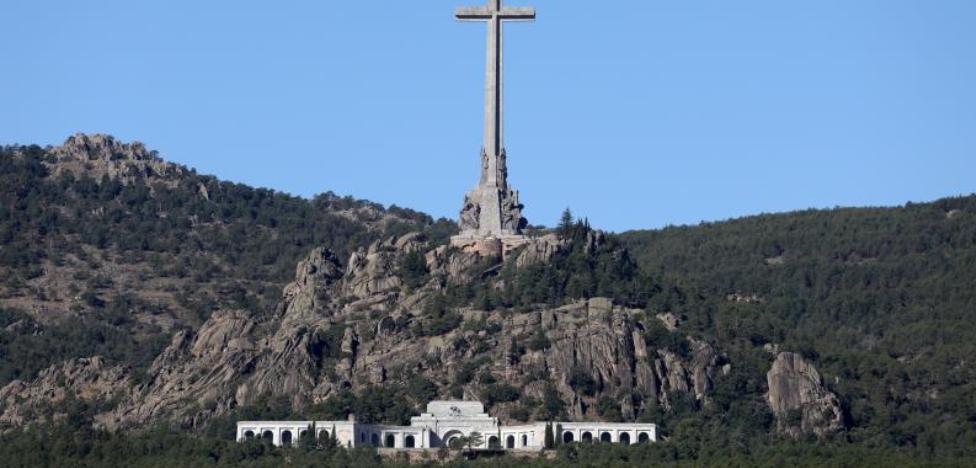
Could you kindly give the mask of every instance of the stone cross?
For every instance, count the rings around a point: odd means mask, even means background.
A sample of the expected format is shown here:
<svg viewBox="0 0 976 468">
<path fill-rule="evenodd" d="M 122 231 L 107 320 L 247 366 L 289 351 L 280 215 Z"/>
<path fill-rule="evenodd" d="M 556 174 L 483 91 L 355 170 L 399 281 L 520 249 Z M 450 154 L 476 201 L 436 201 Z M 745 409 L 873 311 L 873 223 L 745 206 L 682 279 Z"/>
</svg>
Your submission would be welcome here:
<svg viewBox="0 0 976 468">
<path fill-rule="evenodd" d="M 487 51 L 485 93 L 485 112 L 481 175 L 478 187 L 467 195 L 461 217 L 462 235 L 470 237 L 497 237 L 518 235 L 525 222 L 522 216 L 517 194 L 508 187 L 503 134 L 503 50 L 502 27 L 505 21 L 530 21 L 535 19 L 535 9 L 528 7 L 502 7 L 502 0 L 487 0 L 487 5 L 479 7 L 464 7 L 456 9 L 455 16 L 462 21 L 485 21 L 487 25 Z"/>
</svg>

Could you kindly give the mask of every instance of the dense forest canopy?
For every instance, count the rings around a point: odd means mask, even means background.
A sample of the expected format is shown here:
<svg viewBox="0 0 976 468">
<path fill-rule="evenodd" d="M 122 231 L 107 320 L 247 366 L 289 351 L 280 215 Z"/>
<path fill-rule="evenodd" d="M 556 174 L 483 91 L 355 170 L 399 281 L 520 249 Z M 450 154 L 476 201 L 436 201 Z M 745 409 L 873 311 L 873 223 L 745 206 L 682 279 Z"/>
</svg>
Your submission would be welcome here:
<svg viewBox="0 0 976 468">
<path fill-rule="evenodd" d="M 652 299 L 651 308 L 674 311 L 684 317 L 688 327 L 738 353 L 769 344 L 799 352 L 814 360 L 829 384 L 843 401 L 851 440 L 935 452 L 976 446 L 976 369 L 971 359 L 976 348 L 976 195 L 896 208 L 841 209 L 758 216 L 726 222 L 630 233 L 620 236 L 645 271 L 674 288 L 675 294 L 663 294 Z"/>
</svg>

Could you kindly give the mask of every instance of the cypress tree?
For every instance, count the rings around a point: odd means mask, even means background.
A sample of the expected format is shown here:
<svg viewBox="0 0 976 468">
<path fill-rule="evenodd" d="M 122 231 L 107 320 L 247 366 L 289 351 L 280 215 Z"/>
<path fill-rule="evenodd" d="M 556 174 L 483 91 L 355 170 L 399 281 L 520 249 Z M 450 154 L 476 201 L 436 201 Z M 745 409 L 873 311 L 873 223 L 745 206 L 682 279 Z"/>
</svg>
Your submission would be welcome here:
<svg viewBox="0 0 976 468">
<path fill-rule="evenodd" d="M 555 444 L 554 440 L 554 436 L 552 422 L 548 422 L 545 429 L 544 444 L 544 448 L 548 450 L 553 449 Z"/>
<path fill-rule="evenodd" d="M 316 425 L 314 421 L 313 423 L 308 426 L 303 436 L 299 433 L 299 446 L 306 450 L 311 450 L 315 448 L 316 444 Z"/>
</svg>

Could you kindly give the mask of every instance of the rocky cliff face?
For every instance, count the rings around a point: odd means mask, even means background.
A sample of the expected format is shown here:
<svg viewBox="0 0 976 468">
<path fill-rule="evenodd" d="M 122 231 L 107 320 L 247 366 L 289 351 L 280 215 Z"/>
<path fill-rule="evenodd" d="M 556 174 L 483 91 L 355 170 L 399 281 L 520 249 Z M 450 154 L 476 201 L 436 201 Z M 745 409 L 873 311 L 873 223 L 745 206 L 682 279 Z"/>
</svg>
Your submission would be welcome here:
<svg viewBox="0 0 976 468">
<path fill-rule="evenodd" d="M 99 181 L 103 176 L 125 183 L 132 183 L 138 180 L 152 179 L 156 181 L 168 180 L 175 183 L 180 176 L 186 175 L 189 171 L 185 167 L 163 161 L 154 151 L 149 151 L 141 142 L 123 143 L 109 135 L 99 134 L 77 134 L 68 138 L 62 146 L 52 148 L 51 154 L 56 158 L 49 165 L 55 174 L 69 171 L 76 175 L 86 174 Z"/>
<path fill-rule="evenodd" d="M 823 435 L 843 429 L 843 414 L 837 397 L 824 386 L 818 371 L 800 355 L 788 352 L 780 352 L 767 375 L 768 390 L 767 400 L 777 419 L 778 432 L 794 436 L 810 432 Z"/>
<path fill-rule="evenodd" d="M 19 426 L 34 423 L 54 422 L 64 418 L 70 405 L 75 402 L 86 404 L 100 404 L 118 397 L 130 386 L 130 380 L 125 367 L 109 366 L 99 357 L 73 359 L 44 370 L 31 382 L 16 380 L 0 389 L 0 425 Z"/>
<path fill-rule="evenodd" d="M 591 298 L 555 308 L 540 305 L 511 310 L 446 309 L 435 301 L 458 286 L 472 284 L 501 290 L 507 286 L 497 273 L 503 269 L 525 270 L 574 249 L 570 242 L 550 233 L 514 249 L 462 249 L 431 245 L 423 235 L 414 233 L 373 242 L 341 259 L 325 248 L 314 248 L 297 264 L 293 281 L 284 287 L 276 305 L 265 311 L 218 310 L 197 328 L 173 327 L 171 340 L 145 373 L 135 377 L 124 367 L 110 367 L 99 357 L 71 360 L 42 371 L 34 380 L 14 381 L 0 390 L 0 424 L 16 426 L 58 419 L 72 401 L 89 402 L 101 410 L 95 422 L 108 429 L 140 427 L 167 420 L 190 428 L 240 407 L 255 404 L 266 398 L 285 399 L 299 412 L 308 404 L 324 402 L 343 390 L 362 392 L 375 385 L 405 386 L 419 378 L 435 385 L 433 391 L 441 398 L 483 399 L 492 405 L 491 412 L 506 421 L 539 417 L 543 407 L 577 420 L 615 418 L 634 419 L 654 408 L 670 409 L 677 398 L 691 398 L 707 404 L 713 387 L 734 365 L 713 344 L 682 335 L 680 316 L 629 309 L 604 298 Z M 138 143 L 123 144 L 106 135 L 75 135 L 61 147 L 50 149 L 52 171 L 111 178 L 130 184 L 152 179 L 149 190 L 184 176 L 185 168 L 164 162 Z M 783 433 L 827 433 L 841 428 L 841 413 L 835 396 L 825 389 L 815 368 L 797 356 L 781 353 L 768 374 L 768 400 Z M 657 347 L 645 328 L 652 324 L 666 329 L 688 345 L 679 351 Z M 591 256 L 609 241 L 603 234 L 590 231 L 574 245 Z M 517 390 L 520 399 L 505 393 L 505 385 Z M 199 196 L 209 197 L 203 184 Z"/>
<path fill-rule="evenodd" d="M 315 249 L 297 265 L 295 280 L 284 288 L 281 301 L 273 312 L 261 316 L 232 310 L 215 312 L 197 331 L 178 331 L 167 348 L 155 359 L 143 384 L 131 385 L 124 369 L 103 369 L 100 365 L 75 363 L 50 370 L 31 383 L 17 382 L 4 389 L 4 421 L 17 425 L 28 422 L 24 412 L 47 399 L 47 395 L 73 393 L 92 398 L 112 395 L 118 403 L 96 418 L 102 426 L 113 429 L 137 427 L 167 419 L 190 428 L 233 408 L 254 403 L 265 397 L 286 397 L 298 411 L 306 404 L 324 401 L 342 389 L 362 390 L 374 385 L 399 385 L 418 375 L 434 383 L 441 397 L 491 399 L 490 390 L 502 382 L 521 390 L 522 401 L 543 401 L 555 392 L 569 417 L 582 420 L 599 418 L 596 402 L 610 397 L 622 418 L 633 419 L 652 406 L 668 407 L 676 394 L 684 394 L 705 401 L 714 380 L 721 377 L 723 357 L 707 343 L 690 340 L 690 353 L 685 357 L 646 345 L 642 311 L 623 308 L 606 299 L 594 298 L 554 309 L 543 307 L 521 312 L 459 309 L 463 322 L 440 330 L 430 324 L 439 319 L 424 310 L 431 298 L 452 284 L 481 279 L 503 261 L 443 247 L 432 249 L 418 233 L 375 243 L 352 254 L 345 266 L 328 250 Z M 547 260 L 562 244 L 553 237 L 543 237 L 510 258 L 519 267 Z M 404 257 L 413 253 L 422 255 L 430 272 L 425 283 L 409 288 L 399 270 Z M 520 401 L 496 401 L 491 411 L 503 419 L 513 419 Z M 28 395 L 26 404 L 12 395 Z M 79 380 L 79 365 L 87 377 Z"/>
</svg>

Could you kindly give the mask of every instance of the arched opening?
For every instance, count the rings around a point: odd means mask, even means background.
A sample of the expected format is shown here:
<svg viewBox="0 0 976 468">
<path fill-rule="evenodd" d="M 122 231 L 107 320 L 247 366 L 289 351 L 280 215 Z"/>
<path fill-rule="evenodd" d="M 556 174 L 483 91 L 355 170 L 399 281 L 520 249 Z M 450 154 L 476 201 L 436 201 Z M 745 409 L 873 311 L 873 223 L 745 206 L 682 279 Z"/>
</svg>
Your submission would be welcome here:
<svg viewBox="0 0 976 468">
<path fill-rule="evenodd" d="M 253 431 L 249 430 L 244 432 L 243 436 L 245 440 L 250 440 L 254 439 L 255 435 L 255 433 Z"/>
<path fill-rule="evenodd" d="M 498 437 L 496 436 L 490 436 L 488 440 L 488 447 L 492 449 L 496 449 L 501 448 L 500 442 Z"/>
<path fill-rule="evenodd" d="M 318 432 L 318 439 L 321 440 L 327 440 L 331 437 L 330 436 L 329 432 L 326 430 L 322 430 Z"/>
<path fill-rule="evenodd" d="M 395 446 L 395 436 L 392 434 L 387 434 L 384 441 L 384 446 L 387 448 L 394 448 Z"/>
<path fill-rule="evenodd" d="M 638 436 L 638 443 L 646 443 L 650 441 L 649 433 L 645 432 L 641 432 Z"/>
<path fill-rule="evenodd" d="M 631 443 L 630 434 L 628 433 L 621 433 L 618 439 L 619 439 L 619 443 L 624 444 L 629 444 Z"/>
<path fill-rule="evenodd" d="M 262 433 L 262 440 L 268 443 L 272 443 L 274 438 L 273 433 L 271 430 L 267 430 Z"/>
<path fill-rule="evenodd" d="M 282 431 L 281 436 L 281 445 L 284 446 L 291 446 L 292 444 L 292 439 L 293 437 L 291 431 Z"/>
<path fill-rule="evenodd" d="M 301 430 L 299 433 L 299 440 L 301 440 L 305 439 L 308 435 L 308 430 Z"/>
<path fill-rule="evenodd" d="M 603 432 L 600 437 L 600 441 L 609 443 L 612 439 L 611 434 L 608 432 Z"/>
<path fill-rule="evenodd" d="M 364 443 L 366 439 L 365 433 L 360 433 L 359 441 L 362 443 Z"/>
<path fill-rule="evenodd" d="M 509 435 L 506 439 L 506 448 L 510 449 L 515 448 L 515 436 L 513 435 Z"/>
<path fill-rule="evenodd" d="M 574 436 L 572 432 L 565 432 L 563 436 L 563 442 L 566 443 L 570 443 L 574 442 Z"/>
<path fill-rule="evenodd" d="M 380 446 L 380 439 L 378 434 L 372 434 L 370 438 L 371 442 L 373 446 L 378 447 Z"/>
<path fill-rule="evenodd" d="M 582 433 L 581 440 L 584 442 L 592 442 L 593 440 L 593 436 L 591 432 L 587 431 Z"/>
<path fill-rule="evenodd" d="M 523 434 L 521 437 L 521 446 L 523 447 L 527 447 L 528 443 L 528 440 L 527 435 Z"/>
<path fill-rule="evenodd" d="M 449 448 L 454 449 L 460 449 L 462 440 L 461 438 L 463 434 L 459 431 L 453 430 L 444 434 L 441 440 L 443 445 Z"/>
<path fill-rule="evenodd" d="M 404 444 L 406 448 L 415 448 L 415 439 L 413 435 L 407 435 L 404 440 Z"/>
</svg>

